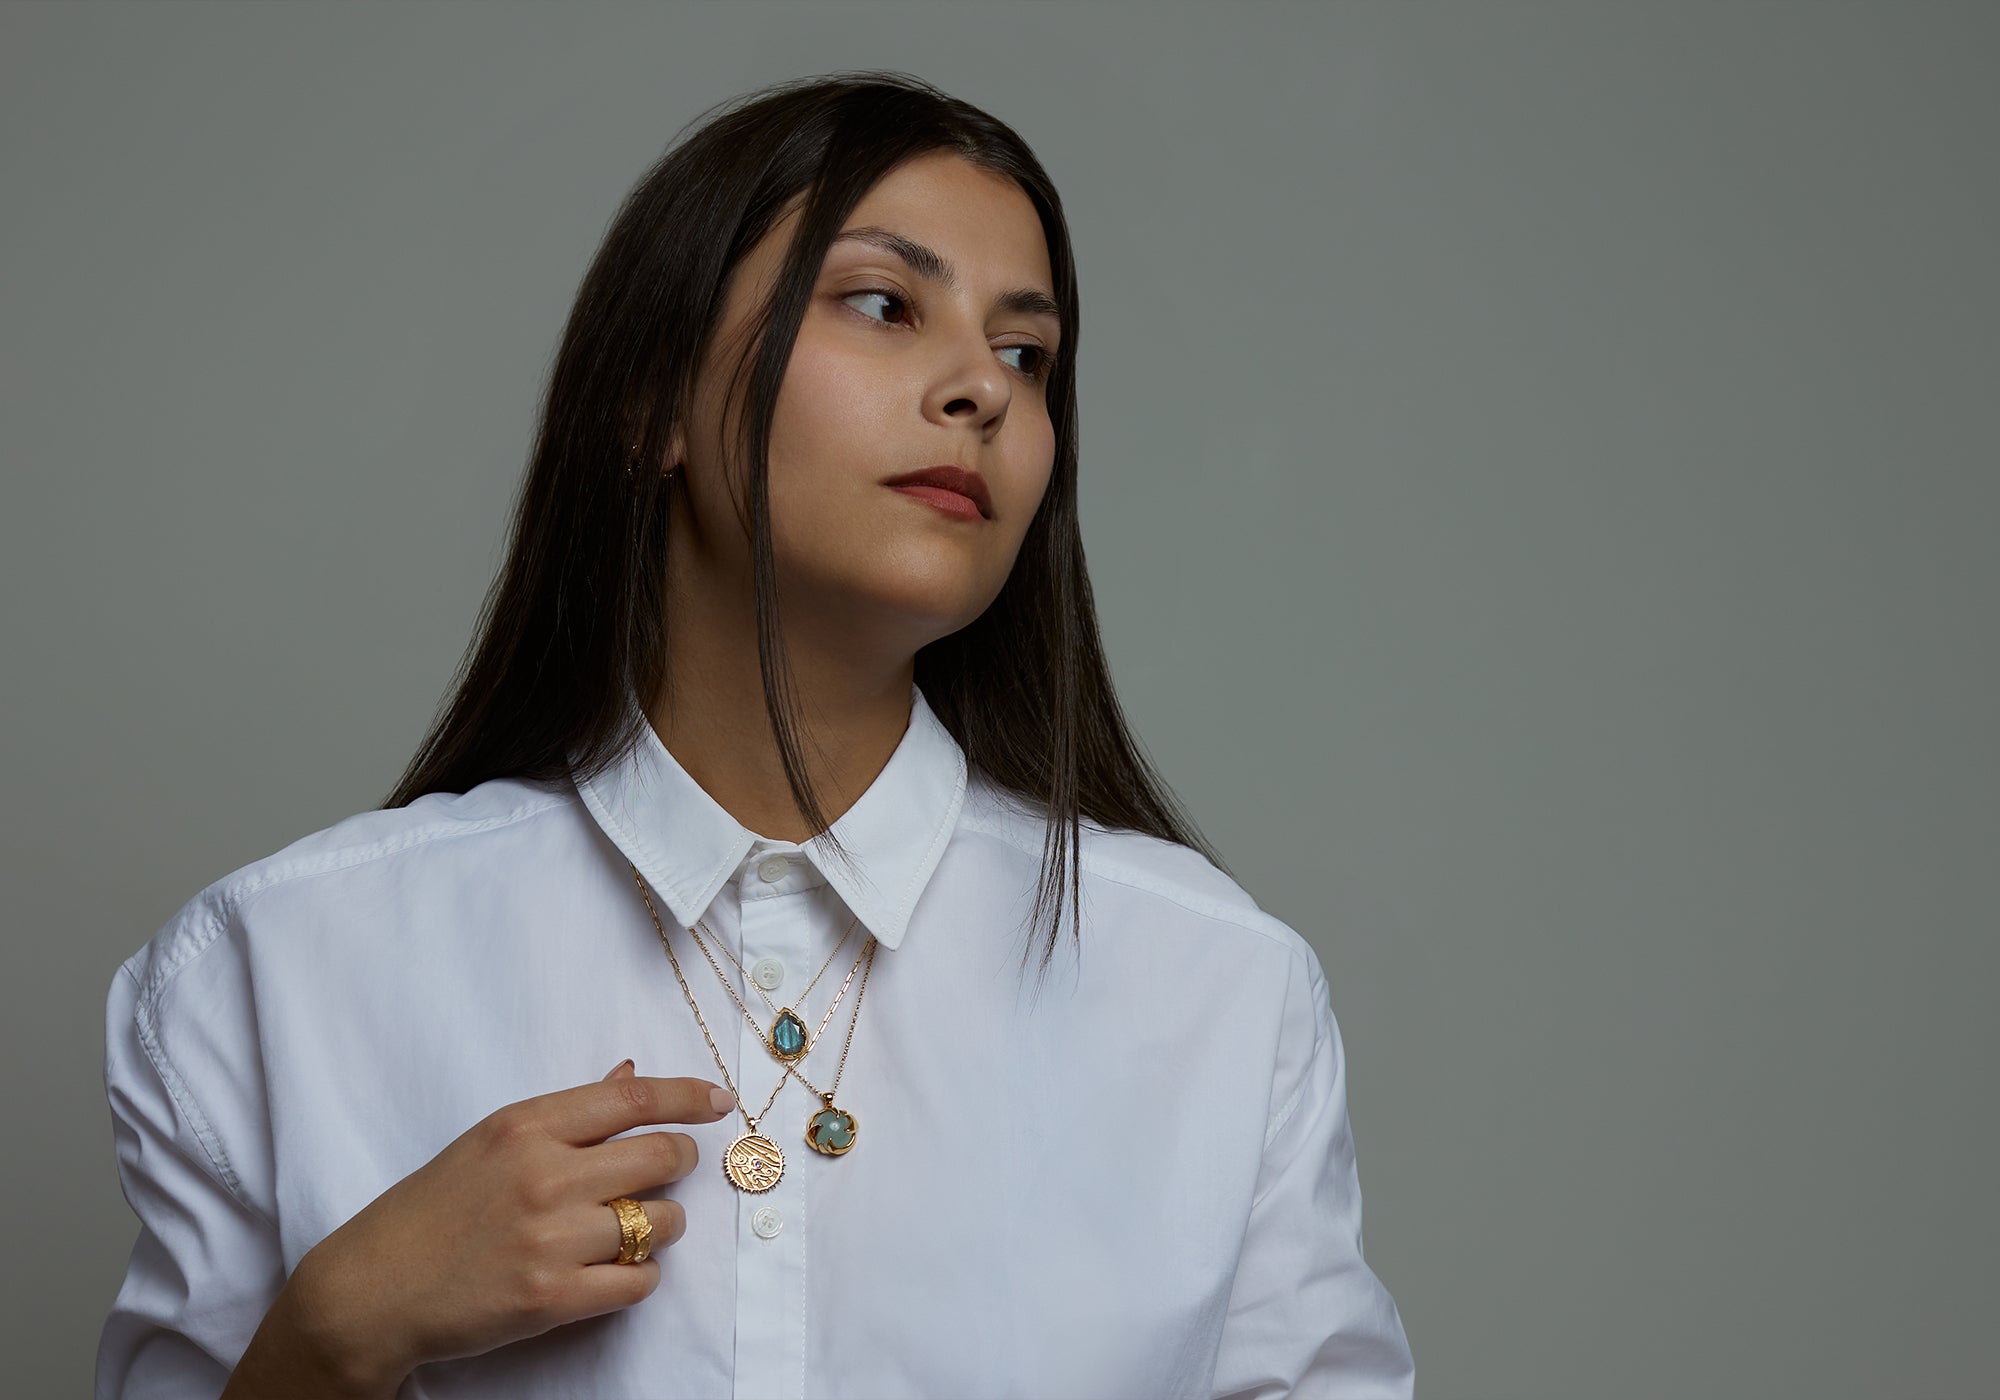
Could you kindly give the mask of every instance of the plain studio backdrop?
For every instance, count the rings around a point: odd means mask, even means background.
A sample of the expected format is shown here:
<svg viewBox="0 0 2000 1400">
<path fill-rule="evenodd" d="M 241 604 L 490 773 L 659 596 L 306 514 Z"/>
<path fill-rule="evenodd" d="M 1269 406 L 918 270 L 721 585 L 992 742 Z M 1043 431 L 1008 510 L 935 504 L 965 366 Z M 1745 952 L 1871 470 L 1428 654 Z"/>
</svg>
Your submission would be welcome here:
<svg viewBox="0 0 2000 1400">
<path fill-rule="evenodd" d="M 1317 947 L 1347 1043 L 1368 1258 L 1399 1302 L 1425 1397 L 1962 1397 L 1995 1394 L 1994 1007 L 2000 925 L 2000 462 L 1993 405 L 2000 382 L 2000 5 L 1923 3 L 742 4 L 617 6 L 144 4 L 0 6 L 6 772 L 7 1335 L 11 1393 L 80 1396 L 132 1241 L 101 1083 L 103 999 L 114 969 L 205 883 L 386 796 L 457 664 L 491 577 L 559 325 L 617 201 L 680 128 L 712 103 L 775 80 L 854 67 L 900 67 L 991 110 L 1034 144 L 1066 197 L 1083 286 L 1081 498 L 1089 560 L 1121 696 L 1150 754 L 1257 898 Z"/>
</svg>

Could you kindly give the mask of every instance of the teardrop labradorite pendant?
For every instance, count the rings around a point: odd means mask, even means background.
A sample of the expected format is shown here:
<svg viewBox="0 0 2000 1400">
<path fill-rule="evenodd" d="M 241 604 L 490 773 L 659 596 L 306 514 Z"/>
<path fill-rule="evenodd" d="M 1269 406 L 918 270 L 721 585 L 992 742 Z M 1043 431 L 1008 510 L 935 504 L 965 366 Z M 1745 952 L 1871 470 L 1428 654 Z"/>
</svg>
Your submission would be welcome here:
<svg viewBox="0 0 2000 1400">
<path fill-rule="evenodd" d="M 834 1106 L 828 1094 L 824 1108 L 813 1114 L 808 1123 L 806 1138 L 811 1148 L 825 1155 L 842 1155 L 853 1147 L 858 1130 L 858 1120 L 851 1114 Z"/>
<path fill-rule="evenodd" d="M 791 1008 L 784 1008 L 774 1025 L 769 1040 L 770 1049 L 780 1059 L 789 1062 L 797 1059 L 806 1052 L 808 1041 L 808 1032 L 804 1023 Z"/>
</svg>

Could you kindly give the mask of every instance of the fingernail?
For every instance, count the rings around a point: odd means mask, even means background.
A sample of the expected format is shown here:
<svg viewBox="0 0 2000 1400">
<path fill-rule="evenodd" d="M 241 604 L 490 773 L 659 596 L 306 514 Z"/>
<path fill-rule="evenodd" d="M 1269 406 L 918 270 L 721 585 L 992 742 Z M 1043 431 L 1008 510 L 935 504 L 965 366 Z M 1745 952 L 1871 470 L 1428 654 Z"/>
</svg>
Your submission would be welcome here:
<svg viewBox="0 0 2000 1400">
<path fill-rule="evenodd" d="M 618 1065 L 614 1067 L 612 1071 L 604 1077 L 607 1079 L 616 1076 L 623 1070 L 634 1065 L 634 1059 L 628 1058 Z"/>
<path fill-rule="evenodd" d="M 720 1087 L 712 1087 L 710 1096 L 712 1105 L 715 1111 L 719 1113 L 727 1113 L 735 1106 L 736 1098 L 726 1090 Z"/>
</svg>

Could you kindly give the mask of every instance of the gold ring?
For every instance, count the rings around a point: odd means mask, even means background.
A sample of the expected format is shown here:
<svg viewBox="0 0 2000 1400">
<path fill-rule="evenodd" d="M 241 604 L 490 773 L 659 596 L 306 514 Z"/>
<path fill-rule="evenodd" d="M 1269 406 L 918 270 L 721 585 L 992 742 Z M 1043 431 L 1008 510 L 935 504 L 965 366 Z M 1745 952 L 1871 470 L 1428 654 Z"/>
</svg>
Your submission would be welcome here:
<svg viewBox="0 0 2000 1400">
<path fill-rule="evenodd" d="M 653 1234 L 650 1218 L 639 1202 L 629 1197 L 621 1196 L 606 1203 L 618 1214 L 621 1236 L 620 1254 L 615 1262 L 621 1264 L 635 1264 L 648 1258 Z"/>
</svg>

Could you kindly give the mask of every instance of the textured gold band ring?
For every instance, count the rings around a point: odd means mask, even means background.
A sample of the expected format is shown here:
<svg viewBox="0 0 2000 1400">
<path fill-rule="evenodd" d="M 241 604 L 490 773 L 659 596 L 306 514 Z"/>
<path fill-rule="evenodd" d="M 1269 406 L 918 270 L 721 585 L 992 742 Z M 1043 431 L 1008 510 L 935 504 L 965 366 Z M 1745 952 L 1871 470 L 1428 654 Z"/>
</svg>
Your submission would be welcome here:
<svg viewBox="0 0 2000 1400">
<path fill-rule="evenodd" d="M 633 1198 L 621 1196 L 606 1203 L 618 1214 L 621 1236 L 620 1254 L 615 1262 L 621 1264 L 635 1264 L 643 1261 L 649 1256 L 653 1232 L 651 1221 L 643 1206 Z"/>
</svg>

